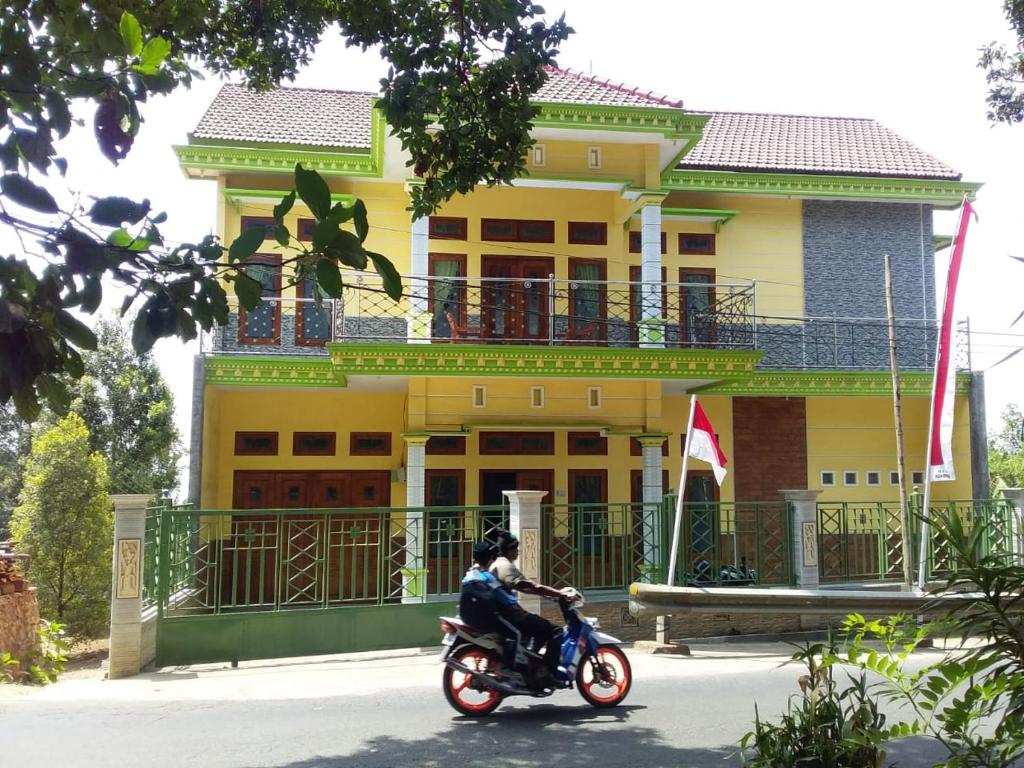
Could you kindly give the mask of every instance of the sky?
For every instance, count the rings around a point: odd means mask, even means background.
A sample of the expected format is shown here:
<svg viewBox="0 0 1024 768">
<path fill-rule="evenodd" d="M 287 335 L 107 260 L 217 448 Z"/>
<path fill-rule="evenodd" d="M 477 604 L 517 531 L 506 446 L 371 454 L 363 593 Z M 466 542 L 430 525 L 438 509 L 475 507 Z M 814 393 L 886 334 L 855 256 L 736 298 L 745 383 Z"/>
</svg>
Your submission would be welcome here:
<svg viewBox="0 0 1024 768">
<path fill-rule="evenodd" d="M 1024 256 L 1021 234 L 1024 181 L 1024 126 L 993 125 L 986 120 L 984 72 L 976 67 L 979 47 L 994 40 L 1013 42 L 1000 0 L 861 0 L 853 4 L 812 0 L 716 0 L 712 3 L 689 0 L 553 0 L 544 4 L 551 17 L 563 11 L 576 32 L 563 47 L 558 65 L 683 100 L 684 108 L 874 118 L 963 173 L 964 180 L 984 182 L 975 206 L 980 220 L 969 230 L 957 312 L 971 321 L 973 369 L 985 371 L 988 430 L 998 429 L 1000 413 L 1008 403 L 1024 404 L 1024 355 L 997 367 L 990 367 L 1024 341 L 1024 320 L 1011 330 L 1010 323 L 1024 308 L 1024 264 L 1007 258 L 1009 254 Z M 185 180 L 170 147 L 184 142 L 221 84 L 214 76 L 191 87 L 144 104 L 142 131 L 128 159 L 115 169 L 98 152 L 89 130 L 82 129 L 68 139 L 65 151 L 71 162 L 67 186 L 97 195 L 114 193 L 151 199 L 154 208 L 169 213 L 162 231 L 172 241 L 195 241 L 215 229 L 214 183 Z M 328 34 L 295 85 L 373 91 L 388 67 L 375 53 L 345 48 L 338 34 Z M 156 358 L 175 395 L 179 428 L 187 447 L 194 345 L 162 339 L 155 349 Z M 952 235 L 955 213 L 938 212 L 934 231 Z M 943 280 L 949 249 L 937 255 L 936 274 Z M 107 306 L 118 306 L 121 298 L 112 294 Z"/>
</svg>

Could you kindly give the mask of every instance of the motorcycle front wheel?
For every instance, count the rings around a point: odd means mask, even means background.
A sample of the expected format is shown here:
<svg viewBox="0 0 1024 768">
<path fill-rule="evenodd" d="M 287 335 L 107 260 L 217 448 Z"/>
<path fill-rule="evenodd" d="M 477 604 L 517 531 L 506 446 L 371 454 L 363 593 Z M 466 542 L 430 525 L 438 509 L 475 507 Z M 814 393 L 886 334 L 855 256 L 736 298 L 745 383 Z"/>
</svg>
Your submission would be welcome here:
<svg viewBox="0 0 1024 768">
<path fill-rule="evenodd" d="M 613 645 L 600 645 L 592 656 L 581 660 L 577 673 L 576 684 L 581 696 L 594 707 L 610 707 L 618 705 L 624 700 L 630 689 L 632 681 L 631 665 L 621 649 Z"/>
<path fill-rule="evenodd" d="M 502 697 L 498 691 L 484 686 L 475 680 L 473 676 L 446 665 L 443 675 L 443 687 L 446 699 L 452 707 L 462 714 L 471 717 L 478 717 L 488 715 L 501 703 Z M 475 672 L 486 672 L 495 666 L 496 657 L 484 649 L 473 646 L 468 646 L 453 653 L 451 658 Z"/>
</svg>

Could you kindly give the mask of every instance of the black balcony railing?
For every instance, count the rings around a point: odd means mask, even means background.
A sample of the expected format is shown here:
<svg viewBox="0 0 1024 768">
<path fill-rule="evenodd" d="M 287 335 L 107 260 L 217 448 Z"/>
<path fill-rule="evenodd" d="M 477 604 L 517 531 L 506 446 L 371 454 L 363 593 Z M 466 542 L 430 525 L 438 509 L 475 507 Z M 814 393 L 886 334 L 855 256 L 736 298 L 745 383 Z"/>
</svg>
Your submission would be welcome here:
<svg viewBox="0 0 1024 768">
<path fill-rule="evenodd" d="M 214 353 L 326 354 L 326 342 L 369 343 L 377 342 L 681 348 L 690 349 L 743 349 L 763 351 L 762 368 L 814 368 L 885 369 L 889 364 L 887 321 L 883 318 L 824 318 L 768 317 L 757 314 L 754 284 L 668 283 L 654 285 L 630 282 L 541 279 L 404 277 L 405 295 L 397 302 L 387 297 L 378 281 L 364 277 L 346 287 L 341 298 L 323 300 L 268 297 L 255 310 L 247 311 L 231 300 L 229 322 L 204 340 L 204 351 Z M 934 323 L 917 319 L 896 321 L 899 364 L 906 369 L 928 369 L 933 365 L 936 334 Z M 958 368 L 970 367 L 965 334 L 959 334 Z"/>
</svg>

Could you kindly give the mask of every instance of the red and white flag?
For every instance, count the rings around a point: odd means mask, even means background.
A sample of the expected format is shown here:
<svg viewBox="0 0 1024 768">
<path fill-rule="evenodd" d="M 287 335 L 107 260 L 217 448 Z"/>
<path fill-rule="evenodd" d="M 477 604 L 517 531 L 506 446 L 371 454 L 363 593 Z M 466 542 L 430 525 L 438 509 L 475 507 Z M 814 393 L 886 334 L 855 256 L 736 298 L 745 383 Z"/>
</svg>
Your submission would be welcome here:
<svg viewBox="0 0 1024 768">
<path fill-rule="evenodd" d="M 931 442 L 928 448 L 928 467 L 930 481 L 955 480 L 955 472 L 953 463 L 952 442 L 955 396 L 955 377 L 956 373 L 953 325 L 955 317 L 955 298 L 969 221 L 974 212 L 970 203 L 965 199 L 963 205 L 953 246 L 947 277 L 938 343 L 931 417 Z"/>
<path fill-rule="evenodd" d="M 689 440 L 689 456 L 708 462 L 712 467 L 717 483 L 720 487 L 727 472 L 725 468 L 727 460 L 717 441 L 714 429 L 699 403 L 695 402 L 692 428 Z"/>
</svg>

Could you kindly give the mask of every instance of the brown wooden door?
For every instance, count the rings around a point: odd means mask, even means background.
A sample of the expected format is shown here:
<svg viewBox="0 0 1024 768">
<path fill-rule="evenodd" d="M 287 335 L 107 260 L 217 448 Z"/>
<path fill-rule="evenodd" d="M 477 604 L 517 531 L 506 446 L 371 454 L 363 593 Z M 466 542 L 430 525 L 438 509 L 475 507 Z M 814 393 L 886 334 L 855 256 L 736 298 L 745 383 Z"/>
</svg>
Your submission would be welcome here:
<svg viewBox="0 0 1024 768">
<path fill-rule="evenodd" d="M 314 475 L 312 486 L 312 492 L 310 498 L 310 505 L 316 508 L 339 508 L 348 506 L 350 495 L 350 477 L 348 473 L 342 472 L 321 472 Z"/>
<path fill-rule="evenodd" d="M 548 280 L 554 269 L 554 260 L 546 257 L 533 258 L 482 256 L 482 269 L 482 335 L 486 338 L 503 340 L 547 340 L 550 318 L 549 306 L 550 286 Z"/>
<path fill-rule="evenodd" d="M 349 472 L 349 481 L 351 489 L 347 506 L 354 507 L 381 507 L 390 505 L 390 473 L 386 471 Z"/>
<path fill-rule="evenodd" d="M 274 502 L 275 472 L 260 472 L 236 471 L 234 479 L 233 500 L 232 505 L 234 509 L 266 509 L 272 507 Z"/>
<path fill-rule="evenodd" d="M 310 473 L 302 472 L 277 472 L 275 479 L 275 493 L 274 508 L 289 509 L 306 508 L 310 506 L 309 490 L 310 486 Z"/>
</svg>

